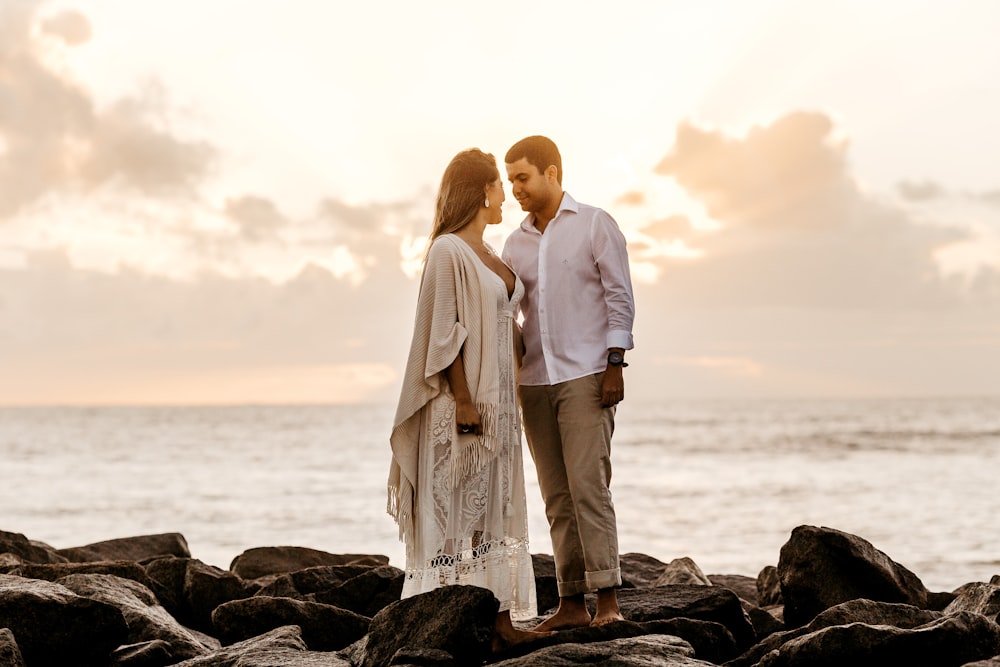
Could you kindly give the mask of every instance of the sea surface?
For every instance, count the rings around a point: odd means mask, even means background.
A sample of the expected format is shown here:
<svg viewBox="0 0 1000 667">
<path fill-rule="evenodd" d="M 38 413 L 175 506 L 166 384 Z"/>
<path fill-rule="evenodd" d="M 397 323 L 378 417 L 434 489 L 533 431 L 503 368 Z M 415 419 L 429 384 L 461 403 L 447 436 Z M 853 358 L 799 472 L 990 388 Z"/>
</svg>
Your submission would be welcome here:
<svg viewBox="0 0 1000 667">
<path fill-rule="evenodd" d="M 797 524 L 825 525 L 862 536 L 915 573 L 931 590 L 947 590 L 1000 573 L 1000 398 L 976 399 L 674 401 L 658 403 L 626 402 L 619 409 L 613 447 L 613 492 L 618 515 L 620 552 L 642 552 L 666 561 L 688 555 L 707 573 L 755 575 L 766 565 L 777 565 L 779 550 Z M 389 462 L 388 438 L 394 405 L 309 406 L 0 408 L 0 528 L 62 548 L 119 537 L 165 532 L 182 532 L 196 558 L 224 568 L 243 550 L 256 546 L 300 545 L 338 553 L 380 553 L 402 568 L 403 552 L 395 525 L 385 512 L 385 484 Z M 529 455 L 525 457 L 532 552 L 551 553 L 542 505 Z"/>
</svg>

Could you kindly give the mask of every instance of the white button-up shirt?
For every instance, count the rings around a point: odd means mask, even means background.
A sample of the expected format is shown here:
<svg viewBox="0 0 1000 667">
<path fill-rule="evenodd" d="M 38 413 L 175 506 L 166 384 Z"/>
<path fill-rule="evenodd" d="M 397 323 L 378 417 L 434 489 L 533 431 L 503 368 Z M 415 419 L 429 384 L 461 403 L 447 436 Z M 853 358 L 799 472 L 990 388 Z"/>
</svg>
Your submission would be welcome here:
<svg viewBox="0 0 1000 667">
<path fill-rule="evenodd" d="M 530 214 L 507 239 L 501 256 L 524 282 L 526 293 L 520 305 L 523 316 L 523 336 L 526 350 L 519 378 L 521 385 L 551 385 L 582 377 L 604 370 L 609 348 L 633 349 L 634 302 L 625 239 L 613 218 L 603 210 L 577 202 L 565 192 L 558 211 L 541 234 L 534 224 L 534 214 Z"/>
</svg>

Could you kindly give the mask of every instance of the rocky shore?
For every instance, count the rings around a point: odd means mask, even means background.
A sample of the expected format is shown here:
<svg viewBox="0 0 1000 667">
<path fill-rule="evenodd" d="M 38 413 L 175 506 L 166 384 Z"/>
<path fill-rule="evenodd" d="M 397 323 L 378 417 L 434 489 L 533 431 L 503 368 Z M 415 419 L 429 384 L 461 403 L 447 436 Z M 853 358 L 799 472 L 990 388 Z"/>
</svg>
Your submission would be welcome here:
<svg viewBox="0 0 1000 667">
<path fill-rule="evenodd" d="M 620 600 L 625 621 L 598 628 L 568 630 L 494 654 L 489 647 L 498 604 L 488 590 L 465 586 L 448 587 L 400 601 L 404 573 L 381 555 L 331 553 L 300 547 L 261 547 L 243 552 L 226 571 L 192 558 L 184 537 L 177 533 L 121 538 L 75 548 L 57 549 L 17 533 L 0 531 L 0 667 L 166 667 L 298 667 L 462 666 L 489 663 L 502 667 L 561 665 L 781 667 L 851 665 L 913 665 L 943 667 L 1000 667 L 1000 575 L 987 582 L 970 582 L 951 592 L 929 592 L 918 577 L 861 537 L 824 527 L 798 526 L 781 549 L 776 563 L 754 576 L 705 573 L 687 557 L 665 563 L 645 554 L 623 554 Z M 551 556 L 533 556 L 539 609 L 550 609 L 558 602 Z"/>
</svg>

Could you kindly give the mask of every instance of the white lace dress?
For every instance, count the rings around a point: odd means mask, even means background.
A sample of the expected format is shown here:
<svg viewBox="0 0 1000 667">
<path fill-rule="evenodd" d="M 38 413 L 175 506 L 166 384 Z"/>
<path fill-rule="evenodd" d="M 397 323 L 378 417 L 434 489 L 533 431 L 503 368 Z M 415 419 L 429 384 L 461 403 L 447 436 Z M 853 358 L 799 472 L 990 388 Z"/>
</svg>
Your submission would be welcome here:
<svg viewBox="0 0 1000 667">
<path fill-rule="evenodd" d="M 513 321 L 525 288 L 518 278 L 510 299 L 503 279 L 477 260 L 480 281 L 485 285 L 494 285 L 497 302 L 497 347 L 500 381 L 500 392 L 496 426 L 498 444 L 496 453 L 486 465 L 457 482 L 453 482 L 451 465 L 452 439 L 458 437 L 453 395 L 448 390 L 435 398 L 422 410 L 418 482 L 415 490 L 413 539 L 407 544 L 406 576 L 402 594 L 403 598 L 451 584 L 475 585 L 491 590 L 500 602 L 500 611 L 509 610 L 513 619 L 528 619 L 537 615 L 533 568 L 529 550 L 521 438 L 521 424 L 516 389 L 517 384 L 513 348 Z"/>
</svg>

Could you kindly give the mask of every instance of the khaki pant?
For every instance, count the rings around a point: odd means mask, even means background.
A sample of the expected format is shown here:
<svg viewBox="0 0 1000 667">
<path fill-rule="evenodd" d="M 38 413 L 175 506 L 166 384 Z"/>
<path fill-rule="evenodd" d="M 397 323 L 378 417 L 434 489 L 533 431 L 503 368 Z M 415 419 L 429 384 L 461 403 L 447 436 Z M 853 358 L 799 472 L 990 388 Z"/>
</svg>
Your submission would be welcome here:
<svg viewBox="0 0 1000 667">
<path fill-rule="evenodd" d="M 603 372 L 555 385 L 521 386 L 519 391 L 528 446 L 534 460 L 545 505 L 554 553 L 559 595 L 565 597 L 621 585 L 616 520 L 610 489 L 611 472 L 610 447 L 614 424 L 615 408 L 602 408 L 600 395 Z"/>
</svg>

